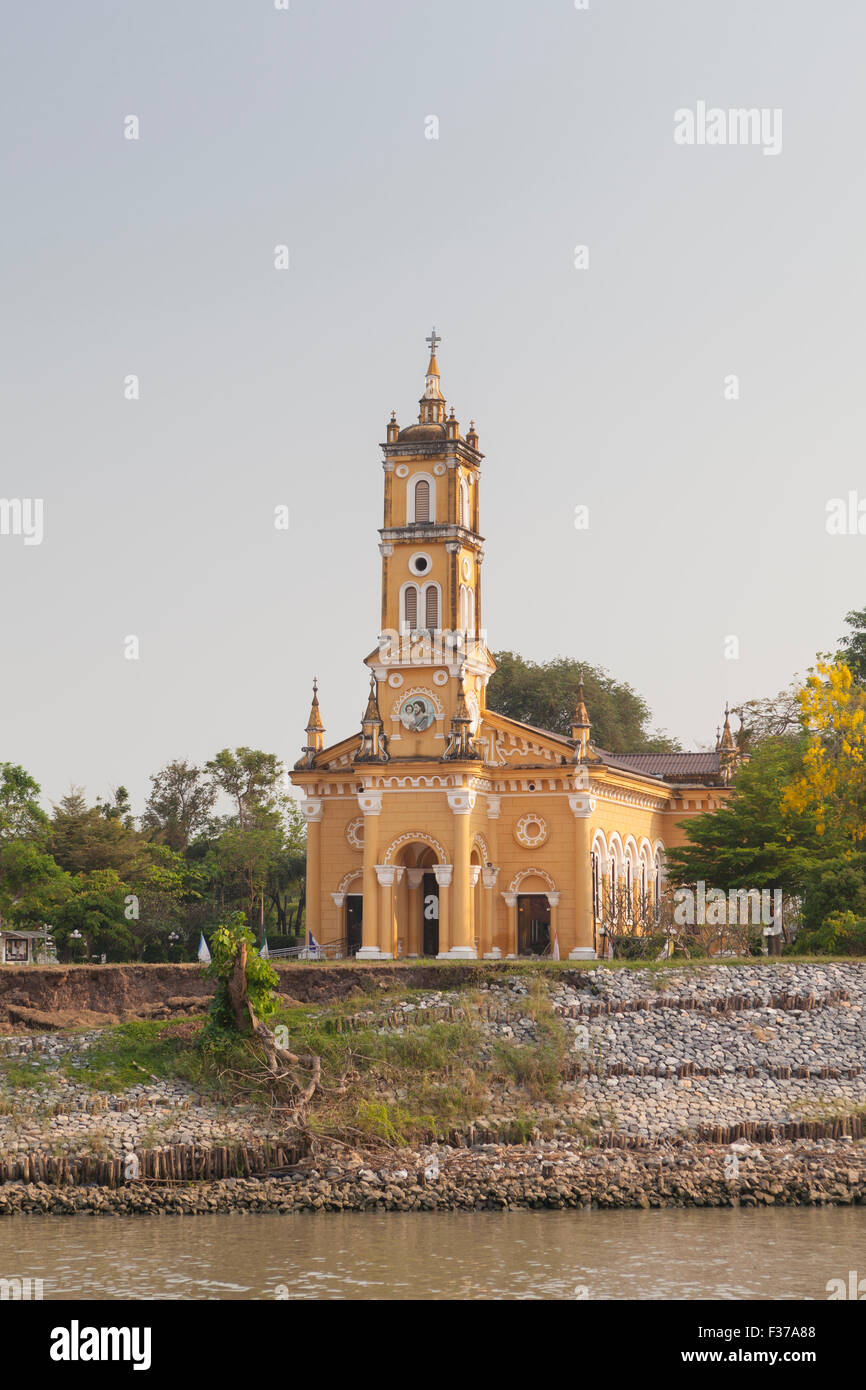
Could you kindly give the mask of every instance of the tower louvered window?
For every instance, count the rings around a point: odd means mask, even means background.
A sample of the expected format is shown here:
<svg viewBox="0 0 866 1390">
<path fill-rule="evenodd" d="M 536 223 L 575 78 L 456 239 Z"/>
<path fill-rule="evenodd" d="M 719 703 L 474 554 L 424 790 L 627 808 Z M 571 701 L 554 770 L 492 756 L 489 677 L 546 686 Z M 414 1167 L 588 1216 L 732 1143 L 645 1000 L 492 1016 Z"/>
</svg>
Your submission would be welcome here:
<svg viewBox="0 0 866 1390">
<path fill-rule="evenodd" d="M 432 630 L 438 629 L 439 625 L 439 595 L 437 587 L 432 584 L 426 588 L 425 601 L 425 627 Z"/>
<path fill-rule="evenodd" d="M 426 479 L 420 479 L 415 486 L 415 521 L 426 523 L 430 522 L 430 484 Z"/>
<path fill-rule="evenodd" d="M 409 585 L 404 592 L 404 615 L 406 625 L 411 629 L 416 629 L 418 624 L 418 591 L 415 585 Z"/>
</svg>

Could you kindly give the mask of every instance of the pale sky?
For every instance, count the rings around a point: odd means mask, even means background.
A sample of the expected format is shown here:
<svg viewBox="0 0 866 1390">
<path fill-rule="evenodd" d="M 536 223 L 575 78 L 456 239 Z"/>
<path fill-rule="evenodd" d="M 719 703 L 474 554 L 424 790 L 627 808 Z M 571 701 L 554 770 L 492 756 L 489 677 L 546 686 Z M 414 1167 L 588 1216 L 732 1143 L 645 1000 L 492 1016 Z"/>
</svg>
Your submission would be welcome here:
<svg viewBox="0 0 866 1390">
<path fill-rule="evenodd" d="M 693 748 L 712 740 L 724 703 L 776 692 L 841 635 L 845 611 L 866 605 L 866 536 L 826 534 L 826 502 L 866 488 L 863 253 L 866 8 L 856 0 L 619 0 L 574 0 L 292 1 L 287 13 L 266 0 L 140 0 L 118 3 L 10 7 L 2 71 L 2 498 L 44 500 L 43 543 L 0 534 L 3 606 L 0 759 L 23 763 L 54 801 L 74 782 L 94 797 L 123 782 L 140 813 L 151 773 L 175 756 L 201 760 L 238 743 L 298 757 L 315 673 L 329 742 L 357 729 L 366 698 L 364 658 L 379 633 L 380 442 L 392 407 L 403 425 L 416 417 L 431 325 L 438 327 L 443 388 L 464 429 L 475 418 L 483 451 L 484 623 L 491 644 L 540 661 L 562 654 L 605 666 L 648 698 L 655 720 Z M 674 143 L 675 111 L 698 106 L 781 110 L 782 151 Z M 590 507 L 589 531 L 574 530 L 575 505 Z M 140 377 L 140 400 L 123 398 L 128 374 Z M 287 533 L 272 524 L 277 505 L 291 508 Z M 589 246 L 589 269 L 574 269 L 575 246 Z M 273 268 L 278 244 L 289 246 L 290 269 Z M 728 375 L 739 376 L 740 399 L 724 399 Z M 127 116 L 139 118 L 140 139 L 123 138 Z M 739 638 L 740 659 L 724 659 L 727 636 Z M 127 636 L 139 638 L 139 660 L 124 657 Z"/>
</svg>

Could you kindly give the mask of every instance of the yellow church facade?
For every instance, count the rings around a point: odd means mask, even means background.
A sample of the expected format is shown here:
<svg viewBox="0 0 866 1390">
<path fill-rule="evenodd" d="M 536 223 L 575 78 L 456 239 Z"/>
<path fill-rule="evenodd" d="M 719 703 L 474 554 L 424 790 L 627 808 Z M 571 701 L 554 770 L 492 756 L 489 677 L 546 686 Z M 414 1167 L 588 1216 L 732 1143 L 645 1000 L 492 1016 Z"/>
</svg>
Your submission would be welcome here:
<svg viewBox="0 0 866 1390">
<path fill-rule="evenodd" d="M 465 435 L 442 395 L 434 329 L 418 421 L 401 430 L 392 414 L 383 449 L 384 509 L 381 537 L 381 620 L 377 647 L 365 658 L 371 689 L 359 730 L 327 746 L 315 682 L 306 745 L 292 773 L 307 823 L 306 926 L 321 947 L 365 961 L 414 956 L 465 959 L 547 954 L 582 959 L 601 953 L 603 901 L 624 889 L 650 923 L 663 883 L 665 849 L 682 843 L 689 817 L 722 805 L 737 755 L 727 719 L 714 753 L 610 755 L 592 744 L 590 720 L 581 693 L 569 738 L 527 725 L 486 708 L 486 686 L 495 669 L 482 624 L 483 537 L 479 529 L 483 455 L 473 421 Z"/>
</svg>

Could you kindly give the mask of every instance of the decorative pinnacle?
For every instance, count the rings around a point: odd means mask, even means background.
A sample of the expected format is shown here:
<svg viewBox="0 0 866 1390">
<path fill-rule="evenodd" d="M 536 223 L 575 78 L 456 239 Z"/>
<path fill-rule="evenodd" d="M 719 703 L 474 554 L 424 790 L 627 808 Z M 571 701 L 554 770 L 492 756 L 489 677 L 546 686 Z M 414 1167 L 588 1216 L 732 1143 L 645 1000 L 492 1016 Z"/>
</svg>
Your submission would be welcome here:
<svg viewBox="0 0 866 1390">
<path fill-rule="evenodd" d="M 442 341 L 441 336 L 437 335 L 434 327 L 431 333 L 432 334 L 425 339 L 430 348 L 431 357 L 435 357 L 437 345 Z"/>
</svg>

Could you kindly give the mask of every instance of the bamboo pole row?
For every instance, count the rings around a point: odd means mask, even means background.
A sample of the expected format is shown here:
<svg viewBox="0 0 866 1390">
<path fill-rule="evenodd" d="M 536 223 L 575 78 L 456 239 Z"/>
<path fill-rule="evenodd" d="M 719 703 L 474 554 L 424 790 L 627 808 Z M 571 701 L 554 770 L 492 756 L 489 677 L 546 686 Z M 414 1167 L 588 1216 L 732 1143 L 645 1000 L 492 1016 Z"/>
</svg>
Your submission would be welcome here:
<svg viewBox="0 0 866 1390">
<path fill-rule="evenodd" d="M 39 1182 L 54 1185 L 93 1185 L 114 1188 L 136 1181 L 176 1182 L 207 1181 L 230 1177 L 246 1177 L 266 1174 L 269 1170 L 295 1165 L 304 1154 L 300 1146 L 266 1142 L 261 1144 L 216 1146 L 210 1147 L 181 1144 L 135 1151 L 133 1163 L 130 1155 L 107 1157 L 92 1155 L 67 1156 L 39 1153 L 0 1155 L 0 1182 Z"/>
</svg>

